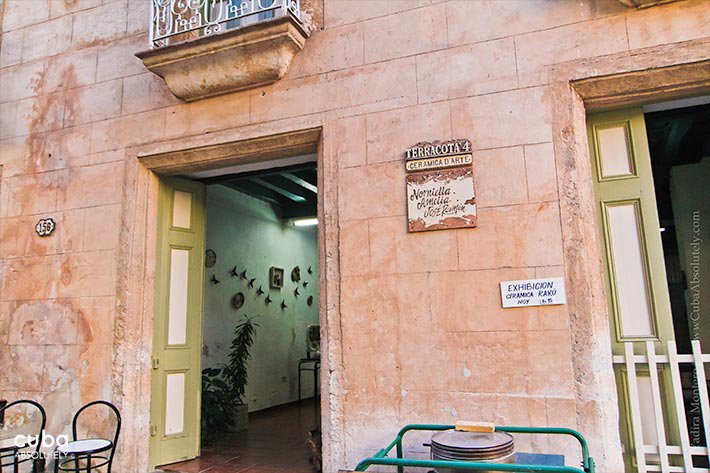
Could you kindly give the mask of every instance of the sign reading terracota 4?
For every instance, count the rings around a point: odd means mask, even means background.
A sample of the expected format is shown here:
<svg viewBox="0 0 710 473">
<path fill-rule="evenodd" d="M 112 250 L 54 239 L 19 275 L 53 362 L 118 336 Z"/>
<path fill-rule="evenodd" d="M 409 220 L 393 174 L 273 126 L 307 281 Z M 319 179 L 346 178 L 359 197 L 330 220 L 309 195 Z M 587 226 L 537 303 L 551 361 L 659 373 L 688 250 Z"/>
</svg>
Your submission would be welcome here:
<svg viewBox="0 0 710 473">
<path fill-rule="evenodd" d="M 407 185 L 408 227 L 410 232 L 472 227 L 477 225 L 476 207 L 472 166 L 471 144 L 469 140 L 453 140 L 445 142 L 420 143 L 406 150 L 405 168 L 408 174 L 406 179 Z"/>
</svg>

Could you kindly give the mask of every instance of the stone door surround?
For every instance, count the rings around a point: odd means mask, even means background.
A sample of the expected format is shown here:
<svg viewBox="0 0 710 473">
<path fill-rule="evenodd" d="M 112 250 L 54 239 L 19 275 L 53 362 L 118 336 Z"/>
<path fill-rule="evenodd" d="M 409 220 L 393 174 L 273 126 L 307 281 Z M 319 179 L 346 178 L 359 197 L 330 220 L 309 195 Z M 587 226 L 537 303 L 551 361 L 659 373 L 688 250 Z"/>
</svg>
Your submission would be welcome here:
<svg viewBox="0 0 710 473">
<path fill-rule="evenodd" d="M 120 460 L 125 469 L 144 468 L 147 472 L 149 435 L 152 338 L 157 231 L 157 200 L 160 176 L 175 175 L 316 153 L 318 157 L 318 209 L 319 221 L 320 293 L 321 323 L 329 335 L 323 340 L 322 373 L 328 373 L 327 365 L 337 365 L 340 339 L 336 308 L 339 300 L 339 285 L 337 215 L 337 208 L 334 184 L 337 167 L 323 161 L 323 128 L 321 119 L 302 119 L 297 122 L 260 125 L 179 138 L 127 148 L 125 162 L 126 170 L 118 262 L 118 290 L 117 315 L 114 331 L 113 398 L 117 400 L 124 415 L 135 420 L 124 429 L 124 446 Z M 340 408 L 336 398 L 322 395 L 323 431 L 338 430 Z"/>
<path fill-rule="evenodd" d="M 562 223 L 565 273 L 570 320 L 578 429 L 590 434 L 590 448 L 598 462 L 607 471 L 624 471 L 619 447 L 618 410 L 611 354 L 607 301 L 604 287 L 601 243 L 596 228 L 590 228 L 590 222 L 596 222 L 595 203 L 586 125 L 586 112 L 625 107 L 706 94 L 710 92 L 710 40 L 696 40 L 560 64 L 550 69 L 553 139 Z"/>
</svg>

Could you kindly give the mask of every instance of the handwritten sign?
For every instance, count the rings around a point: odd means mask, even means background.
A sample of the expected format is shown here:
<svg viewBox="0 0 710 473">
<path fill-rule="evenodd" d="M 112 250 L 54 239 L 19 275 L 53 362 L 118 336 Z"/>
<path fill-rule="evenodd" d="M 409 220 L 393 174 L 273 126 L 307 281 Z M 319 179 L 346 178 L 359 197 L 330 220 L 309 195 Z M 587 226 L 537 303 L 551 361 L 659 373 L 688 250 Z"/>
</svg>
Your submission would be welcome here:
<svg viewBox="0 0 710 473">
<path fill-rule="evenodd" d="M 500 288 L 503 308 L 509 308 L 535 306 L 555 305 L 566 304 L 566 299 L 563 278 L 548 278 L 544 279 L 522 280 L 500 282 Z"/>
<path fill-rule="evenodd" d="M 472 166 L 471 143 L 467 140 L 453 140 L 445 142 L 420 143 L 406 151 L 405 169 L 408 173 L 406 178 L 408 215 L 408 228 L 410 232 L 470 227 L 477 226 L 477 216 Z"/>
</svg>

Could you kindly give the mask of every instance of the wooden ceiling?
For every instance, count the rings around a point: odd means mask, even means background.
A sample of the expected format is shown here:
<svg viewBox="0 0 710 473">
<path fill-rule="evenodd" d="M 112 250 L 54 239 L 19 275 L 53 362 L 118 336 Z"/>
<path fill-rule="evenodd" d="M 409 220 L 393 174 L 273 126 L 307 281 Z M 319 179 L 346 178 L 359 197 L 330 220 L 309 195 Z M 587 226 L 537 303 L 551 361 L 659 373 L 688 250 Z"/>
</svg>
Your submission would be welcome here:
<svg viewBox="0 0 710 473">
<path fill-rule="evenodd" d="M 317 172 L 315 163 L 305 163 L 291 166 L 219 176 L 201 179 L 200 181 L 209 185 L 220 184 L 270 204 L 283 219 L 317 216 Z"/>
</svg>

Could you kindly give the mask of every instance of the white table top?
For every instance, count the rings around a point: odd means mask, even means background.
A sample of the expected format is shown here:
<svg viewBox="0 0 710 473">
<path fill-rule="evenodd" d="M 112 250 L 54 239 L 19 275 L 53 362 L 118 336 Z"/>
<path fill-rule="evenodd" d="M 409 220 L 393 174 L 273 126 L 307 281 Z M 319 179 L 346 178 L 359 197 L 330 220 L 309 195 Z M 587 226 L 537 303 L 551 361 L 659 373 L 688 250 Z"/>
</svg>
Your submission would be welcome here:
<svg viewBox="0 0 710 473">
<path fill-rule="evenodd" d="M 28 436 L 24 435 L 19 435 L 16 437 L 8 438 L 4 439 L 0 439 L 0 449 L 9 449 L 13 447 L 20 448 L 29 445 L 29 440 Z"/>
<path fill-rule="evenodd" d="M 57 448 L 60 453 L 71 454 L 91 453 L 105 450 L 112 445 L 111 441 L 104 439 L 86 439 L 70 442 Z"/>
</svg>

